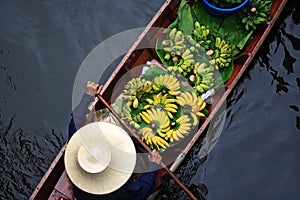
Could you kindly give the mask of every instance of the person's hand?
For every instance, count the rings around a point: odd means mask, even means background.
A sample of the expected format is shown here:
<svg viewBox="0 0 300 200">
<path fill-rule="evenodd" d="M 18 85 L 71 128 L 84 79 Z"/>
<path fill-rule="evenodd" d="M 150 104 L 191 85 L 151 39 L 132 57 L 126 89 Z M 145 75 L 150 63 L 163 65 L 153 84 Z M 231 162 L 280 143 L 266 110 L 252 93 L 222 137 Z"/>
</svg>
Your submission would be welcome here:
<svg viewBox="0 0 300 200">
<path fill-rule="evenodd" d="M 100 92 L 103 86 L 91 81 L 88 81 L 86 85 L 86 93 L 91 96 L 94 96 L 100 94 Z"/>
<path fill-rule="evenodd" d="M 148 157 L 148 158 L 150 162 L 154 162 L 158 164 L 159 165 L 161 161 L 162 158 L 161 157 L 159 153 L 155 150 L 153 150 L 149 156 Z"/>
</svg>

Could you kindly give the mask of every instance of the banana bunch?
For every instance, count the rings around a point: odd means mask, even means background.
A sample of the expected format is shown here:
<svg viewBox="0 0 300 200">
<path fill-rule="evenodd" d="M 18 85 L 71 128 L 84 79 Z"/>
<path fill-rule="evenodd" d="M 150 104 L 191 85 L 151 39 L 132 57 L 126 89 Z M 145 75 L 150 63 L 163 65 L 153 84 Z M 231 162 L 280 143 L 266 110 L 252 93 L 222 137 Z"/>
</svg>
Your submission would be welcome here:
<svg viewBox="0 0 300 200">
<path fill-rule="evenodd" d="M 169 94 L 173 96 L 175 95 L 175 96 L 179 94 L 180 92 L 180 83 L 178 79 L 173 75 L 167 74 L 163 75 L 160 75 L 155 77 L 153 82 L 152 87 L 156 92 L 161 92 L 164 94 L 168 93 Z"/>
<path fill-rule="evenodd" d="M 175 62 L 174 66 L 172 66 L 168 67 L 168 70 L 171 71 L 177 72 L 185 76 L 190 72 L 192 71 L 194 63 L 195 63 L 194 56 L 189 48 L 188 48 L 182 53 L 181 60 L 180 58 L 179 62 Z"/>
<path fill-rule="evenodd" d="M 164 149 L 168 147 L 169 145 L 169 143 L 162 138 L 158 136 L 153 134 L 153 130 L 152 129 L 148 127 L 145 127 L 141 129 L 141 131 L 143 135 L 142 140 L 149 146 L 153 149 L 154 148 L 156 148 L 158 150 L 162 148 Z"/>
<path fill-rule="evenodd" d="M 194 25 L 194 28 L 193 33 L 194 37 L 190 37 L 189 41 L 192 45 L 194 43 L 192 39 L 195 38 L 197 43 L 199 44 L 206 49 L 208 49 L 210 45 L 211 41 L 211 40 L 208 39 L 208 34 L 209 36 L 210 31 L 208 26 L 201 25 L 197 20 Z"/>
<path fill-rule="evenodd" d="M 129 107 L 130 107 L 132 104 L 133 108 L 137 108 L 139 104 L 139 98 L 145 93 L 149 93 L 152 89 L 152 82 L 144 79 L 138 78 L 134 78 L 128 82 L 125 86 L 123 92 L 123 96 L 124 100 L 126 100 Z"/>
<path fill-rule="evenodd" d="M 199 94 L 201 94 L 205 92 L 214 86 L 214 67 L 206 63 L 203 63 L 197 62 L 194 67 L 193 72 L 194 74 L 189 77 L 189 80 L 191 84 L 195 90 Z"/>
<path fill-rule="evenodd" d="M 156 131 L 160 137 L 165 137 L 165 132 L 169 130 L 170 126 L 170 121 L 166 113 L 158 108 L 152 108 L 154 109 L 149 109 L 140 113 L 140 115 L 144 122 L 145 122 L 149 125 L 151 129 Z"/>
<path fill-rule="evenodd" d="M 144 109 L 148 109 L 152 107 L 158 107 L 165 111 L 170 119 L 173 119 L 173 113 L 177 113 L 178 106 L 176 104 L 176 99 L 172 98 L 168 98 L 169 95 L 167 94 L 162 95 L 162 93 L 160 93 L 155 95 L 154 94 L 153 99 L 148 98 L 144 100 L 150 103 L 146 105 L 145 104 Z"/>
<path fill-rule="evenodd" d="M 152 108 L 154 109 L 149 109 L 140 113 L 140 115 L 142 119 L 148 126 L 142 128 L 141 130 L 142 138 L 146 143 L 147 144 L 153 145 L 158 149 L 161 147 L 165 148 L 168 144 L 163 138 L 167 137 L 166 136 L 166 132 L 170 130 L 170 121 L 166 113 L 158 108 Z M 157 138 L 158 135 L 160 139 Z"/>
<path fill-rule="evenodd" d="M 197 96 L 195 92 L 182 92 L 184 93 L 180 93 L 180 95 L 176 96 L 177 102 L 181 107 L 181 109 L 182 113 L 191 117 L 193 121 L 192 125 L 195 126 L 197 125 L 198 121 L 198 117 L 205 117 L 205 113 L 204 115 L 201 111 L 206 107 L 206 103 L 202 98 Z"/>
<path fill-rule="evenodd" d="M 162 41 L 163 49 L 166 53 L 165 54 L 164 59 L 168 60 L 172 59 L 173 62 L 178 62 L 179 58 L 182 54 L 183 52 L 186 48 L 185 36 L 182 31 L 180 31 L 175 28 L 173 28 L 169 33 L 168 37 L 170 37 L 167 39 Z"/>
<path fill-rule="evenodd" d="M 188 135 L 190 130 L 191 130 L 191 126 L 190 119 L 187 115 L 181 115 L 176 121 L 171 123 L 171 128 L 166 133 L 165 140 L 169 140 L 171 142 L 175 141 L 179 141 L 182 138 L 184 138 L 184 135 Z"/>
<path fill-rule="evenodd" d="M 126 104 L 124 104 L 122 110 L 122 112 L 120 114 L 122 118 L 123 119 L 129 123 L 129 125 L 131 125 L 134 129 L 138 129 L 137 130 L 141 128 L 140 124 L 139 126 L 140 120 L 141 122 L 140 116 L 136 115 L 132 116 L 131 112 L 131 108 Z"/>
<path fill-rule="evenodd" d="M 219 38 L 221 37 L 216 37 L 215 44 L 215 50 L 211 50 L 207 51 L 207 55 L 211 55 L 212 56 L 212 60 L 209 61 L 212 66 L 213 64 L 218 71 L 220 68 L 224 68 L 229 66 L 233 60 L 232 57 L 232 48 L 230 44 L 224 39 Z"/>
<path fill-rule="evenodd" d="M 241 12 L 239 12 L 239 19 L 240 17 L 242 23 L 247 31 L 250 30 L 255 30 L 257 25 L 265 21 L 269 20 L 270 10 L 270 9 L 272 5 L 272 0 L 252 0 L 254 1 L 250 1 L 246 6 L 242 8 Z"/>
</svg>

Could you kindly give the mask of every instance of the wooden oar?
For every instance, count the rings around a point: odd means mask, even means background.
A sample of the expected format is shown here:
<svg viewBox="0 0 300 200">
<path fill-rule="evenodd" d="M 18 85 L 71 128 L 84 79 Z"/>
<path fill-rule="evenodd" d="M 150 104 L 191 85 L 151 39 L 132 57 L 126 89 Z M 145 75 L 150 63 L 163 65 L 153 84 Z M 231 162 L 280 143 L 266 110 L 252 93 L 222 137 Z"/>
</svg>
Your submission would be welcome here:
<svg viewBox="0 0 300 200">
<path fill-rule="evenodd" d="M 98 95 L 98 97 L 101 101 L 110 111 L 118 120 L 137 140 L 143 147 L 146 151 L 150 153 L 152 152 L 151 150 L 140 138 L 132 129 L 120 116 L 110 105 L 101 95 Z M 175 181 L 190 197 L 191 199 L 196 200 L 198 200 L 197 199 L 189 189 L 175 176 L 173 172 L 170 171 L 166 165 L 162 162 L 160 164 Z"/>
</svg>

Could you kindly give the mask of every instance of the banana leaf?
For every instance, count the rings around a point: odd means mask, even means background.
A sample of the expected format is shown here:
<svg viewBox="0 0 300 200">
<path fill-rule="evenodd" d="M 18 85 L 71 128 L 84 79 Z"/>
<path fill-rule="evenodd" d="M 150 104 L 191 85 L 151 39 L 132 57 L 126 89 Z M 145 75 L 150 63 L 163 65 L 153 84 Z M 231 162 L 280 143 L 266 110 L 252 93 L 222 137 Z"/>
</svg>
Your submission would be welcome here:
<svg viewBox="0 0 300 200">
<path fill-rule="evenodd" d="M 251 36 L 253 31 L 246 31 L 243 26 L 242 26 L 237 12 L 228 17 L 227 17 L 223 19 L 217 18 L 207 13 L 200 3 L 196 3 L 193 10 L 198 21 L 202 24 L 209 26 L 210 30 L 210 31 L 223 38 L 228 40 L 232 46 L 234 46 L 233 56 L 237 55 L 242 50 L 249 40 Z"/>
<path fill-rule="evenodd" d="M 214 80 L 214 87 L 217 88 L 219 87 L 227 81 L 230 77 L 233 71 L 234 65 L 235 64 L 231 63 L 230 66 L 229 66 L 225 68 L 219 69 L 219 73 L 215 73 Z"/>
<path fill-rule="evenodd" d="M 239 18 L 237 13 L 234 14 L 224 19 L 217 18 L 207 13 L 202 6 L 201 2 L 197 1 L 192 9 L 185 0 L 182 0 L 179 7 L 177 15 L 177 19 L 171 24 L 170 24 L 168 28 L 176 27 L 178 30 L 182 30 L 184 34 L 188 35 L 192 33 L 194 28 L 194 22 L 199 21 L 200 23 L 209 27 L 211 33 L 214 33 L 214 35 L 228 40 L 230 44 L 234 47 L 233 56 L 239 54 L 250 39 L 253 31 L 247 31 L 241 26 Z M 232 74 L 234 65 L 233 66 L 233 62 L 229 67 L 218 70 L 221 76 L 215 76 L 215 87 L 218 87 L 228 80 Z M 164 60 L 165 53 L 160 45 L 162 40 L 157 40 L 156 47 L 156 52 L 158 56 L 162 63 L 166 66 L 172 66 L 173 62 L 170 60 Z"/>
<path fill-rule="evenodd" d="M 159 67 L 155 66 L 156 65 L 151 65 L 149 69 L 148 68 L 142 76 L 142 78 L 147 79 L 145 80 L 150 80 L 152 81 L 155 77 L 160 75 L 162 74 L 166 74 L 166 71 L 165 71 Z"/>
<path fill-rule="evenodd" d="M 172 66 L 173 64 L 174 63 L 170 60 L 168 60 L 164 59 L 165 53 L 164 49 L 163 51 L 163 46 L 160 44 L 162 44 L 162 40 L 158 39 L 157 38 L 156 45 L 155 49 L 156 53 L 163 65 L 168 66 Z"/>
<path fill-rule="evenodd" d="M 196 2 L 194 6 L 193 12 L 196 17 L 196 19 L 199 23 L 204 25 L 209 26 L 210 32 L 217 33 L 218 33 L 222 19 L 218 18 L 215 17 L 207 13 L 204 9 L 201 4 L 201 2 Z"/>
<path fill-rule="evenodd" d="M 192 8 L 187 4 L 187 1 L 183 0 L 182 0 L 178 9 L 177 16 L 178 14 L 178 29 L 184 31 L 182 32 L 186 35 L 188 35 L 192 34 L 194 27 L 194 20 Z"/>
</svg>

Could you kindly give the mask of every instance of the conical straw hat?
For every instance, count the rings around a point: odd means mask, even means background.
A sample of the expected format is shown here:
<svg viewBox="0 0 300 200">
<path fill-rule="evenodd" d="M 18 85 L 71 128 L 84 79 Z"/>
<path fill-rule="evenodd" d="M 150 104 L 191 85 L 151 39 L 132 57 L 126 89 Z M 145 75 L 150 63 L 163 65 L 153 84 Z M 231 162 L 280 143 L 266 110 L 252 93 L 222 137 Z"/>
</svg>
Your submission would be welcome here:
<svg viewBox="0 0 300 200">
<path fill-rule="evenodd" d="M 122 129 L 114 124 L 103 122 L 93 122 L 79 129 L 72 137 L 68 143 L 65 153 L 65 165 L 68 176 L 75 185 L 82 190 L 94 194 L 106 194 L 114 191 L 121 187 L 130 177 L 134 169 L 136 161 L 136 151 L 133 142 L 127 133 Z"/>
</svg>

